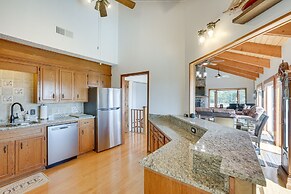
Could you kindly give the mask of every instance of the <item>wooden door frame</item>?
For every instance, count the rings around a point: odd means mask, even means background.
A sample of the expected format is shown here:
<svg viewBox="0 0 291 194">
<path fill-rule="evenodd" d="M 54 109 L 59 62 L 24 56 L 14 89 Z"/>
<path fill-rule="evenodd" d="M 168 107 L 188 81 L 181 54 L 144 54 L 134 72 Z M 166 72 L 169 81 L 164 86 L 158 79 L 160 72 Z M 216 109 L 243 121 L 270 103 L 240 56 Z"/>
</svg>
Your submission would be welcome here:
<svg viewBox="0 0 291 194">
<path fill-rule="evenodd" d="M 271 77 L 267 79 L 263 82 L 264 94 L 264 101 L 265 107 L 264 107 L 266 112 L 267 112 L 269 107 L 268 107 L 267 103 L 268 105 L 268 97 L 267 88 L 269 85 L 273 85 L 273 104 L 272 104 L 274 108 L 273 117 L 273 125 L 274 137 L 273 137 L 276 145 L 277 134 L 276 123 L 276 113 L 275 115 L 276 109 L 276 89 L 275 80 L 275 76 L 271 76 Z M 269 127 L 267 126 L 265 127 L 267 127 L 266 129 Z"/>
<path fill-rule="evenodd" d="M 146 75 L 147 77 L 147 118 L 149 118 L 149 109 L 150 111 L 149 104 L 150 101 L 149 98 L 150 89 L 149 91 L 150 86 L 149 75 L 150 75 L 149 71 L 144 71 L 142 72 L 138 72 L 125 74 L 121 74 L 120 79 L 120 87 L 122 90 L 122 96 L 123 96 L 123 81 L 124 81 L 126 77 L 141 75 Z M 123 127 L 125 122 L 123 118 L 124 118 L 123 112 L 122 114 L 122 143 L 124 143 L 124 134 L 125 132 Z M 148 121 L 147 119 L 147 124 L 146 134 L 149 134 L 148 127 Z M 122 109 L 123 111 L 124 107 L 123 97 L 122 98 Z M 147 137 L 147 146 L 149 141 Z"/>
</svg>

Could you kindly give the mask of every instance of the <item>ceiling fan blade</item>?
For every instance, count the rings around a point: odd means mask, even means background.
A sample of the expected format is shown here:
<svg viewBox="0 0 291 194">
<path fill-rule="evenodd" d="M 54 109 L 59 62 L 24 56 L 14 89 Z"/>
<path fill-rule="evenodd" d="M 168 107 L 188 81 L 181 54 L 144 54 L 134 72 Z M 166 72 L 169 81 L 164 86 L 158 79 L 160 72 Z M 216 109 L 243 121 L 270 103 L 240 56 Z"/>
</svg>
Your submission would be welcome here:
<svg viewBox="0 0 291 194">
<path fill-rule="evenodd" d="M 107 16 L 107 12 L 105 3 L 100 3 L 99 9 L 100 13 L 101 18 L 102 17 L 106 17 Z"/>
<path fill-rule="evenodd" d="M 136 3 L 130 0 L 115 0 L 118 2 L 129 8 L 133 9 L 135 7 Z"/>
<path fill-rule="evenodd" d="M 213 60 L 212 62 L 218 63 L 222 63 L 226 61 L 224 60 Z"/>
<path fill-rule="evenodd" d="M 217 64 L 215 63 L 210 62 L 209 65 L 213 66 L 217 66 Z"/>
</svg>

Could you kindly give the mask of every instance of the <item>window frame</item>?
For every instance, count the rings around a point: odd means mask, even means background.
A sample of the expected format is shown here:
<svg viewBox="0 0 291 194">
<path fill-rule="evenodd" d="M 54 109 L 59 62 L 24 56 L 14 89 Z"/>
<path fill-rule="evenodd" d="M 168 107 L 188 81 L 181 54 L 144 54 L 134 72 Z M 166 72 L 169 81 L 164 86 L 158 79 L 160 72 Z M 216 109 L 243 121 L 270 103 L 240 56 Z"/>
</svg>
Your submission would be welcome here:
<svg viewBox="0 0 291 194">
<path fill-rule="evenodd" d="M 247 88 L 210 88 L 212 89 L 208 89 L 208 107 L 211 108 L 219 108 L 217 103 L 218 101 L 218 94 L 217 96 L 218 91 L 227 91 L 236 90 L 237 96 L 237 101 L 236 103 L 240 102 L 240 98 L 239 91 L 241 90 L 245 90 L 245 101 L 247 104 Z M 210 92 L 213 91 L 214 91 L 214 107 L 211 107 L 210 104 Z"/>
</svg>

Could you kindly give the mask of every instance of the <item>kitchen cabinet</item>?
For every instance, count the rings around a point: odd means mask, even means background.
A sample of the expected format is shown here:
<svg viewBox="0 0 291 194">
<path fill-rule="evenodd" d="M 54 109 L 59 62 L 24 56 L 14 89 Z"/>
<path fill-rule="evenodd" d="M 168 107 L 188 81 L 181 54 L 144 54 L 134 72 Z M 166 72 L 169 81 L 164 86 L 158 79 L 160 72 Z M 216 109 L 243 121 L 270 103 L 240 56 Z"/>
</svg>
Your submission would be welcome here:
<svg viewBox="0 0 291 194">
<path fill-rule="evenodd" d="M 58 102 L 59 100 L 59 68 L 44 66 L 39 68 L 39 73 L 40 77 L 39 84 L 40 89 L 39 94 L 39 102 L 51 103 Z"/>
<path fill-rule="evenodd" d="M 90 72 L 88 76 L 88 86 L 93 87 L 110 88 L 111 86 L 111 76 L 107 75 L 102 75 L 95 72 Z"/>
<path fill-rule="evenodd" d="M 12 141 L 3 141 L 5 142 L 0 142 L 0 177 L 0 181 L 3 179 L 5 179 L 13 175 L 14 171 L 14 142 Z"/>
<path fill-rule="evenodd" d="M 103 88 L 110 88 L 111 86 L 111 76 L 101 75 L 100 78 L 100 82 L 99 86 Z"/>
<path fill-rule="evenodd" d="M 35 137 L 18 140 L 16 142 L 16 165 L 15 174 L 22 174 L 24 173 L 33 171 L 41 168 L 45 165 L 44 152 L 44 137 L 40 136 L 39 137 Z"/>
<path fill-rule="evenodd" d="M 79 154 L 82 154 L 93 150 L 95 146 L 94 128 L 94 119 L 84 119 L 79 121 Z"/>
<path fill-rule="evenodd" d="M 88 77 L 88 86 L 95 87 L 100 87 L 100 75 L 96 72 L 91 72 L 93 71 L 89 72 Z"/>
<path fill-rule="evenodd" d="M 36 127 L 32 127 L 22 128 L 14 130 L 0 131 L 0 182 L 5 181 L 16 178 L 25 174 L 28 174 L 44 168 L 46 163 L 45 144 L 45 128 L 41 126 Z"/>
<path fill-rule="evenodd" d="M 61 96 L 60 97 L 60 101 L 73 101 L 73 88 L 74 84 L 73 80 L 74 76 L 73 71 L 70 71 L 61 69 L 60 72 L 60 92 Z"/>
<path fill-rule="evenodd" d="M 75 72 L 74 77 L 74 101 L 83 102 L 87 102 L 88 100 L 88 94 L 87 77 L 88 77 L 87 73 L 77 72 Z"/>
<path fill-rule="evenodd" d="M 153 152 L 160 148 L 166 144 L 170 142 L 170 138 L 169 138 L 157 128 L 150 122 L 149 123 L 149 139 L 149 143 L 148 150 L 149 152 Z"/>
</svg>

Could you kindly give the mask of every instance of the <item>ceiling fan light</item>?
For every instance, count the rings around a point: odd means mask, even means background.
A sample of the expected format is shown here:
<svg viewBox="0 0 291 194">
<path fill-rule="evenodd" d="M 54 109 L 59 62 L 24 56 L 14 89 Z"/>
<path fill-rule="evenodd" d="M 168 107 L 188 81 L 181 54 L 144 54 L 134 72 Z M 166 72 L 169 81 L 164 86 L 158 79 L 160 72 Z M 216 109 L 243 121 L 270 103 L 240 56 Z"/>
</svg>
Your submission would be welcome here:
<svg viewBox="0 0 291 194">
<path fill-rule="evenodd" d="M 99 11 L 100 11 L 100 7 L 101 1 L 99 0 L 97 0 L 95 7 L 96 10 Z"/>
</svg>

